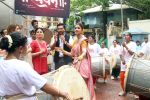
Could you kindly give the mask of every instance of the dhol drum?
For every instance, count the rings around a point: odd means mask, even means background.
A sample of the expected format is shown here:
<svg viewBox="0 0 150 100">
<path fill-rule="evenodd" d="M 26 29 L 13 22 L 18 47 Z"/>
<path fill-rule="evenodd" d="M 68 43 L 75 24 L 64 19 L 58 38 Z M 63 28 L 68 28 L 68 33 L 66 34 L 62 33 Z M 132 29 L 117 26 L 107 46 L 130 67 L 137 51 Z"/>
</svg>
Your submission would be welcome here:
<svg viewBox="0 0 150 100">
<path fill-rule="evenodd" d="M 43 75 L 43 77 L 45 77 L 48 81 L 49 84 L 53 84 L 56 88 L 60 89 L 60 90 L 68 92 L 74 99 L 75 100 L 90 100 L 90 95 L 85 82 L 83 78 L 81 76 L 77 71 L 76 69 L 71 66 L 67 65 L 65 65 L 59 68 L 59 69 L 49 73 Z M 53 96 L 51 96 L 41 91 L 38 91 L 35 95 L 34 97 L 28 97 L 29 98 L 32 98 L 30 99 L 26 99 L 24 100 L 63 100 L 62 98 L 58 98 Z M 23 96 L 20 96 L 20 98 L 22 97 L 22 99 L 15 99 L 10 98 L 7 100 L 23 100 L 25 99 L 24 98 L 28 98 L 27 97 Z"/>
<path fill-rule="evenodd" d="M 150 62 L 149 60 L 145 60 L 137 58 L 133 58 L 127 68 L 127 70 L 125 74 L 125 91 L 128 92 L 133 92 L 133 93 L 142 95 L 147 97 L 150 98 Z"/>
<path fill-rule="evenodd" d="M 92 70 L 92 74 L 95 76 L 100 76 L 104 77 L 105 76 L 105 72 L 108 71 L 110 71 L 110 60 L 111 62 L 110 57 L 106 57 L 98 56 L 96 57 L 91 57 L 91 62 Z"/>
</svg>

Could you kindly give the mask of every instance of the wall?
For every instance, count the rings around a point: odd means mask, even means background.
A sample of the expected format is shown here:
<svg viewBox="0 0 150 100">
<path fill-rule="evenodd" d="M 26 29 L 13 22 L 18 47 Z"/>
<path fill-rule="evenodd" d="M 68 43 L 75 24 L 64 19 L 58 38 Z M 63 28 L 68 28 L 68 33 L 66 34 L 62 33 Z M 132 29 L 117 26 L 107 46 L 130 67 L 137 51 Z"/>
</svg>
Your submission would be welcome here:
<svg viewBox="0 0 150 100">
<path fill-rule="evenodd" d="M 14 10 L 12 10 L 2 3 L 0 1 L 0 30 L 3 28 L 7 28 L 8 25 L 17 23 L 18 24 L 23 24 L 23 22 L 24 18 L 19 15 L 15 15 L 13 11 Z M 4 2 L 10 6 L 10 7 L 14 9 L 14 0 L 4 0 L 6 1 L 2 1 Z"/>
<path fill-rule="evenodd" d="M 137 20 L 135 21 L 129 21 L 129 27 L 132 28 L 138 28 L 146 32 L 149 32 L 150 34 L 150 20 Z"/>
<path fill-rule="evenodd" d="M 148 32 L 149 33 L 148 36 L 150 42 L 150 20 L 138 20 L 136 21 L 129 21 L 128 24 L 129 24 L 129 28 L 137 28 L 143 30 L 144 32 Z M 142 38 L 141 39 L 142 42 L 144 39 L 144 35 L 139 35 L 139 37 L 137 35 L 137 38 Z"/>
</svg>

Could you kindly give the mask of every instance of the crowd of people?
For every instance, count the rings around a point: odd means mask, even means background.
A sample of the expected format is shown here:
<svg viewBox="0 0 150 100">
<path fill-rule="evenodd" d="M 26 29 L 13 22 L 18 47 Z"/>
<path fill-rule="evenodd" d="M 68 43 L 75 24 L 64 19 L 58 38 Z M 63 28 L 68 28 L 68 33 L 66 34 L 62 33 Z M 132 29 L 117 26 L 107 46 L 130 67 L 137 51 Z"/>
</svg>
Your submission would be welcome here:
<svg viewBox="0 0 150 100">
<path fill-rule="evenodd" d="M 140 41 L 135 41 L 137 42 L 132 41 L 132 33 L 126 33 L 124 37 L 126 41 L 123 41 L 121 45 L 115 39 L 110 47 L 111 48 L 106 48 L 103 40 L 100 44 L 96 43 L 94 34 L 87 37 L 84 36 L 83 32 L 84 26 L 80 23 L 75 24 L 75 37 L 65 32 L 65 25 L 61 23 L 57 25 L 57 31 L 54 33 L 50 43 L 44 42 L 44 32 L 43 28 L 38 27 L 38 21 L 34 19 L 31 23 L 33 29 L 29 32 L 30 36 L 28 38 L 21 33 L 22 25 L 11 25 L 7 27 L 9 28 L 1 30 L 0 49 L 0 78 L 3 80 L 0 86 L 0 97 L 5 97 L 18 94 L 23 93 L 27 95 L 33 95 L 36 91 L 40 89 L 49 94 L 58 96 L 63 97 L 69 100 L 72 100 L 72 97 L 67 93 L 58 89 L 54 88 L 54 86 L 48 84 L 46 79 L 40 76 L 49 72 L 49 68 L 47 61 L 48 61 L 47 56 L 52 55 L 51 51 L 53 51 L 53 57 L 52 62 L 54 62 L 53 66 L 55 70 L 59 69 L 62 65 L 70 65 L 76 69 L 80 74 L 84 80 L 86 84 L 89 91 L 90 96 L 90 100 L 96 100 L 94 86 L 99 77 L 92 75 L 91 57 L 98 57 L 96 56 L 104 57 L 107 64 L 108 62 L 112 69 L 111 75 L 111 79 L 120 79 L 120 83 L 122 90 L 119 94 L 120 97 L 126 94 L 124 88 L 124 82 L 125 74 L 127 67 L 127 65 L 132 57 L 136 53 L 140 57 L 145 57 L 145 59 L 150 59 L 150 44 L 147 37 L 145 37 L 145 41 L 141 45 Z M 104 78 L 104 82 L 106 83 L 109 72 L 106 71 Z M 110 56 L 114 59 L 111 61 L 107 60 L 107 56 Z M 31 54 L 27 56 L 27 54 Z"/>
</svg>

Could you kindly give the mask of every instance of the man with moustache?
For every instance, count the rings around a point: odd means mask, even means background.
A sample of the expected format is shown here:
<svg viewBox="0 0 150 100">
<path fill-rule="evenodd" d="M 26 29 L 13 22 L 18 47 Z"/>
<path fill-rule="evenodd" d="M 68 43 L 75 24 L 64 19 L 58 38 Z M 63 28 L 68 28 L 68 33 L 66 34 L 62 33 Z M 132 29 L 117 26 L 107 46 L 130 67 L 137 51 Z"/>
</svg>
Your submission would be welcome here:
<svg viewBox="0 0 150 100">
<path fill-rule="evenodd" d="M 57 26 L 57 32 L 59 33 L 54 36 L 54 41 L 52 41 L 51 45 L 51 49 L 57 49 L 57 47 L 61 48 L 69 52 L 71 51 L 71 45 L 73 41 L 74 40 L 70 37 L 72 36 L 68 34 L 65 32 L 65 25 L 63 23 L 59 23 Z M 64 53 L 60 52 L 59 52 L 56 50 L 54 55 L 55 69 L 57 69 L 63 65 L 70 64 L 72 62 L 72 58 L 68 56 L 62 54 Z"/>
</svg>

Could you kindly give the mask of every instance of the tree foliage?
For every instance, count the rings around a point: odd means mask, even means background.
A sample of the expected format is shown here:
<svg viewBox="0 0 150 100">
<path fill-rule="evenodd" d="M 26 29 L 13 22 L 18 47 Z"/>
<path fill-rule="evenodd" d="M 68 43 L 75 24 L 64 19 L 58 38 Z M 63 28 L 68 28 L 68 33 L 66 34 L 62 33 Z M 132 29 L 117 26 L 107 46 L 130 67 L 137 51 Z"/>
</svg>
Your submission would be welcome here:
<svg viewBox="0 0 150 100">
<path fill-rule="evenodd" d="M 125 3 L 128 5 L 130 5 L 139 9 L 142 11 L 143 11 L 143 19 L 149 19 L 150 17 L 150 0 L 125 0 Z"/>
<path fill-rule="evenodd" d="M 91 3 L 92 4 L 93 3 L 89 1 L 91 0 L 71 0 L 71 4 L 70 2 L 71 6 L 70 4 L 71 8 L 71 13 L 77 13 L 88 8 L 88 7 L 92 7 Z"/>
<path fill-rule="evenodd" d="M 76 16 L 77 13 L 80 17 L 81 16 L 84 14 L 80 11 L 84 11 L 83 10 L 97 6 L 101 6 L 100 5 L 102 6 L 102 10 L 106 9 L 106 6 L 107 8 L 109 4 L 109 0 L 70 0 L 71 4 L 70 2 L 71 6 L 70 4 L 70 9 L 71 13 L 69 18 L 68 19 L 66 23 L 67 24 L 67 28 L 68 30 L 73 29 L 74 25 L 74 21 L 80 18 Z"/>
<path fill-rule="evenodd" d="M 132 6 L 139 9 L 139 10 L 143 11 L 143 17 L 146 18 L 150 18 L 150 5 L 149 7 L 150 3 L 150 0 L 71 0 L 71 11 L 72 13 L 76 13 L 81 11 L 92 7 L 101 5 L 103 10 L 106 9 L 108 8 L 106 7 L 108 7 L 110 3 L 120 3 L 121 1 L 125 4 Z"/>
<path fill-rule="evenodd" d="M 150 0 L 75 0 L 70 0 L 70 9 L 71 13 L 69 19 L 68 19 L 66 24 L 67 24 L 69 28 L 68 28 L 69 30 L 73 28 L 74 26 L 74 20 L 78 19 L 79 18 L 75 15 L 78 13 L 78 14 L 82 11 L 86 9 L 91 8 L 96 6 L 100 6 L 101 4 L 102 8 L 102 11 L 106 10 L 109 5 L 110 4 L 114 3 L 118 3 L 118 4 L 122 2 L 120 1 L 122 1 L 123 4 L 127 4 L 128 5 L 136 8 L 142 11 L 144 13 L 140 16 L 142 16 L 142 19 L 146 19 L 150 18 Z M 84 14 L 82 13 L 79 15 L 81 16 Z"/>
<path fill-rule="evenodd" d="M 71 0 L 71 12 L 75 13 L 74 12 L 76 13 L 86 9 L 101 5 L 103 8 L 104 6 L 104 10 L 106 6 L 107 7 L 109 3 L 110 0 Z"/>
</svg>

